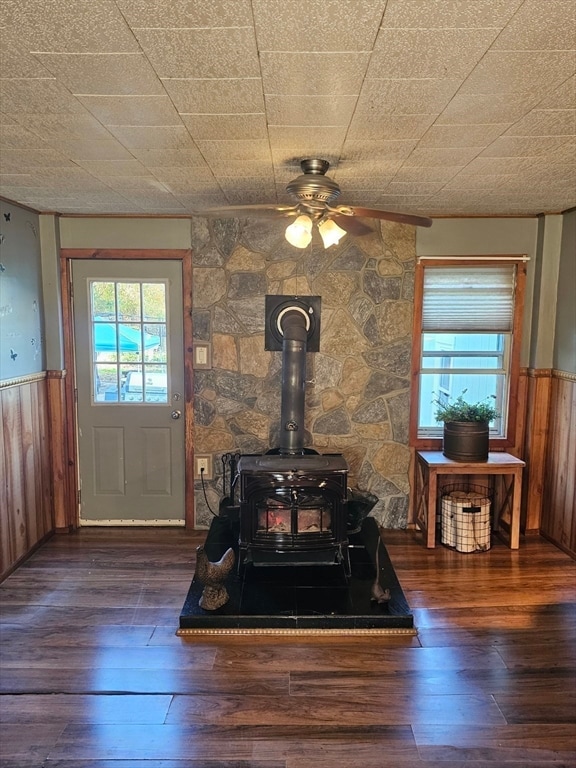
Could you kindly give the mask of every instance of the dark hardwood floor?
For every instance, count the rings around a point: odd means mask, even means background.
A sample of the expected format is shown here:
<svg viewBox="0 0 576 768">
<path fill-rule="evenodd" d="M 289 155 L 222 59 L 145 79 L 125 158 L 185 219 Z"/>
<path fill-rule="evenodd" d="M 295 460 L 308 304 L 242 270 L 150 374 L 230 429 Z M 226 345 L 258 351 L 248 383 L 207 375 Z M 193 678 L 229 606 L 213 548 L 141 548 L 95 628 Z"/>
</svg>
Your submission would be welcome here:
<svg viewBox="0 0 576 768">
<path fill-rule="evenodd" d="M 179 615 L 194 572 L 195 549 L 205 536 L 176 529 L 82 529 L 76 534 L 55 536 L 0 586 L 2 612 L 0 765 L 4 768 L 426 768 L 550 767 L 576 766 L 576 562 L 539 537 L 522 540 L 520 551 L 511 551 L 498 541 L 486 553 L 460 554 L 443 547 L 428 551 L 407 531 L 385 531 L 383 537 L 416 621 L 417 636 L 272 637 L 268 636 L 177 638 Z"/>
</svg>

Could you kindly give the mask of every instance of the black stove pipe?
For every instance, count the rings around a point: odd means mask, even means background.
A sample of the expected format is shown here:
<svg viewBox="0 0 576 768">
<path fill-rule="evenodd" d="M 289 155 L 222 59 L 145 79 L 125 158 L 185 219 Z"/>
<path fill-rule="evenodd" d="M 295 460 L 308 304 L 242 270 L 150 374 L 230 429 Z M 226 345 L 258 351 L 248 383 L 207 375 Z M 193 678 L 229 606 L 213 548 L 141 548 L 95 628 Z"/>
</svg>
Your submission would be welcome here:
<svg viewBox="0 0 576 768">
<path fill-rule="evenodd" d="M 304 453 L 304 426 L 306 362 L 307 340 L 306 318 L 300 310 L 288 310 L 282 318 L 280 323 L 283 334 L 283 345 L 282 352 L 283 358 L 282 373 L 281 410 L 281 422 L 279 454 L 284 455 L 295 455 Z"/>
</svg>

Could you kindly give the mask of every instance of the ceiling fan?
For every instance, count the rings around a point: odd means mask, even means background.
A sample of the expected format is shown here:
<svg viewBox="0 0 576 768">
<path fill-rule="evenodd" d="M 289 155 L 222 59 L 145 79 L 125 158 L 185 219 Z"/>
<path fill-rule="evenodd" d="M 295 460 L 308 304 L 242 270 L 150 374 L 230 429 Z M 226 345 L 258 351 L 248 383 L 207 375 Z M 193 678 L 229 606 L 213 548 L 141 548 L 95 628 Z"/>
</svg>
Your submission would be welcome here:
<svg viewBox="0 0 576 768">
<path fill-rule="evenodd" d="M 326 248 L 336 243 L 347 233 L 355 235 L 363 235 L 373 231 L 357 218 L 381 219 L 418 226 L 428 227 L 432 226 L 432 220 L 426 217 L 377 209 L 345 205 L 332 205 L 341 193 L 340 186 L 326 174 L 330 164 L 324 159 L 305 159 L 300 162 L 302 174 L 287 184 L 286 190 L 295 201 L 295 205 L 279 204 L 259 204 L 215 207 L 196 211 L 196 215 L 226 217 L 255 217 L 294 218 L 294 222 L 287 227 L 285 237 L 295 247 L 304 248 L 311 242 L 313 225 L 316 225 Z"/>
</svg>

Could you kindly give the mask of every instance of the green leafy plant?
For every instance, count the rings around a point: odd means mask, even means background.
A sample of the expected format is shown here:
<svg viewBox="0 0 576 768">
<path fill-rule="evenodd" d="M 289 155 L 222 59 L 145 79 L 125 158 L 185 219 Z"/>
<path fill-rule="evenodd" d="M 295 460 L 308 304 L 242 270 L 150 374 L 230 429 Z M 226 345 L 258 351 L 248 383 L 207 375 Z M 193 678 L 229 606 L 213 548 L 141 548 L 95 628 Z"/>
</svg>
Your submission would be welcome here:
<svg viewBox="0 0 576 768">
<path fill-rule="evenodd" d="M 443 402 L 436 398 L 432 401 L 437 407 L 435 415 L 436 422 L 490 422 L 499 417 L 499 413 L 490 400 L 496 400 L 494 394 L 475 403 L 469 403 L 464 400 L 464 395 L 467 390 L 463 390 L 463 392 L 454 400 L 449 399 Z"/>
</svg>

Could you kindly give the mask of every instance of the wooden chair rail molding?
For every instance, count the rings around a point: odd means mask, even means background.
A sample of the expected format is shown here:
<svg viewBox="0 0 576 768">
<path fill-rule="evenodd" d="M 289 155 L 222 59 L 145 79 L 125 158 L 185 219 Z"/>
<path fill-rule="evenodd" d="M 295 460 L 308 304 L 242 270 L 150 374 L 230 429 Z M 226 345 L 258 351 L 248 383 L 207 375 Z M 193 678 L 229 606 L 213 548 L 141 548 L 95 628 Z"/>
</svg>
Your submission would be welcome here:
<svg viewBox="0 0 576 768">
<path fill-rule="evenodd" d="M 48 374 L 45 371 L 11 379 L 0 380 L 0 389 L 6 389 L 36 382 L 44 380 Z"/>
</svg>

